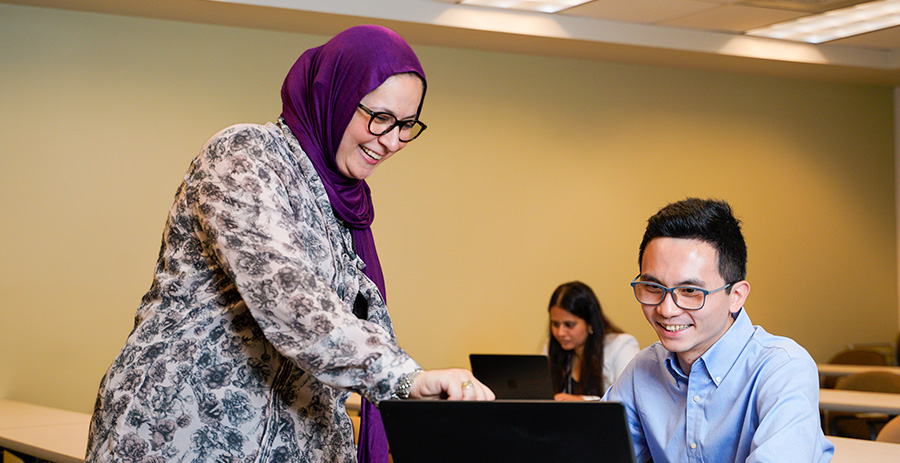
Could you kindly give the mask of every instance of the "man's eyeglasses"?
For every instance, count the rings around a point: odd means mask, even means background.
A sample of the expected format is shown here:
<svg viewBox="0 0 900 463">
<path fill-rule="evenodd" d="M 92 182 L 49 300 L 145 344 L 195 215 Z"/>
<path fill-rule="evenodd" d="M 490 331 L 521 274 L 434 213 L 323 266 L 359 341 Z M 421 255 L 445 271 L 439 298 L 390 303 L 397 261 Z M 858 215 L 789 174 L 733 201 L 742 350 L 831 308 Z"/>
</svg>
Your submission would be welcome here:
<svg viewBox="0 0 900 463">
<path fill-rule="evenodd" d="M 639 275 L 630 283 L 633 288 L 636 299 L 643 305 L 658 306 L 664 301 L 666 294 L 671 293 L 673 301 L 679 308 L 686 310 L 698 310 L 703 308 L 708 295 L 725 289 L 733 285 L 733 283 L 729 283 L 719 288 L 712 290 L 706 290 L 701 288 L 690 286 L 680 286 L 669 288 L 653 282 L 637 281 Z"/>
<path fill-rule="evenodd" d="M 409 119 L 399 120 L 392 114 L 385 112 L 380 112 L 374 111 L 359 103 L 358 108 L 370 116 L 368 127 L 368 131 L 373 135 L 380 136 L 388 133 L 396 127 L 399 127 L 399 140 L 402 142 L 410 142 L 419 136 L 427 127 L 424 123 L 415 119 Z"/>
</svg>

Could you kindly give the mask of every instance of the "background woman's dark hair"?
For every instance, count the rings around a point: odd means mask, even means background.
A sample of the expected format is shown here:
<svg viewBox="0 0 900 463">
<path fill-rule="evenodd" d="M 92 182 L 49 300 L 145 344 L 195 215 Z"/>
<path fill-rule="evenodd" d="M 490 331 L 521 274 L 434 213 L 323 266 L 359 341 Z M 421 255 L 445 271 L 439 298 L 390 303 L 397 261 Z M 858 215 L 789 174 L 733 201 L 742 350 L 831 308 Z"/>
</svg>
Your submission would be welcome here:
<svg viewBox="0 0 900 463">
<path fill-rule="evenodd" d="M 601 305 L 590 287 L 580 281 L 573 281 L 559 286 L 551 296 L 548 311 L 554 307 L 559 307 L 580 318 L 584 319 L 593 333 L 589 334 L 585 344 L 579 383 L 571 393 L 579 395 L 602 395 L 607 385 L 603 385 L 603 358 L 604 338 L 607 333 L 618 333 L 623 332 L 607 320 L 603 314 Z M 553 336 L 551 331 L 548 352 L 552 378 L 555 392 L 563 392 L 567 386 L 568 370 L 571 359 L 572 352 L 564 350 Z"/>
</svg>

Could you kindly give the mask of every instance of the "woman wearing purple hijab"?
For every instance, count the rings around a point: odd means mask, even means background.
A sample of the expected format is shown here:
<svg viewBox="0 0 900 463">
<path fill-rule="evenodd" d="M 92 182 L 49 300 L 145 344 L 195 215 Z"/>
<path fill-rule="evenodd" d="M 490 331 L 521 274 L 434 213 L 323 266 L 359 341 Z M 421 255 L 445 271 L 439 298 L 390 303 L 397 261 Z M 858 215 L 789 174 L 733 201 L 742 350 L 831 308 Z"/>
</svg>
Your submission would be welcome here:
<svg viewBox="0 0 900 463">
<path fill-rule="evenodd" d="M 418 120 L 425 92 L 425 75 L 412 49 L 396 33 L 374 25 L 347 29 L 322 46 L 305 51 L 289 72 L 282 88 L 283 112 L 277 123 L 234 125 L 214 135 L 193 162 L 177 194 L 165 228 L 154 280 L 137 311 L 135 325 L 125 345 L 102 380 L 92 421 L 86 461 L 93 462 L 357 462 L 352 425 L 344 407 L 351 390 L 364 396 L 364 424 L 360 434 L 359 461 L 387 462 L 387 445 L 374 404 L 389 398 L 493 399 L 493 394 L 467 371 L 459 369 L 425 371 L 397 345 L 385 302 L 384 282 L 370 227 L 374 214 L 366 178 L 382 163 L 423 132 L 425 125 Z"/>
</svg>

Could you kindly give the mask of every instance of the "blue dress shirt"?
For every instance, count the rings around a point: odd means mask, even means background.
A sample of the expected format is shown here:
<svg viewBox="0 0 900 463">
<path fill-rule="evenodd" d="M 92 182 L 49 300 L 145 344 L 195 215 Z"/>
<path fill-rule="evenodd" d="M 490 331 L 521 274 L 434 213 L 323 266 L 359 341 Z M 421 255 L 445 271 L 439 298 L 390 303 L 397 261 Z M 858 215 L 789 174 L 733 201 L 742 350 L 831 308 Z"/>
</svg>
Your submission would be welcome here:
<svg viewBox="0 0 900 463">
<path fill-rule="evenodd" d="M 683 372 L 674 353 L 668 352 L 658 341 L 641 351 L 605 395 L 604 400 L 621 402 L 625 406 L 637 461 L 644 462 L 652 457 L 654 463 L 677 462 L 760 462 L 811 463 L 830 462 L 835 448 L 823 435 L 818 407 L 819 382 L 816 364 L 804 348 L 789 338 L 771 335 L 759 326 L 753 326 L 743 308 L 724 335 L 693 364 L 689 376 Z"/>
</svg>

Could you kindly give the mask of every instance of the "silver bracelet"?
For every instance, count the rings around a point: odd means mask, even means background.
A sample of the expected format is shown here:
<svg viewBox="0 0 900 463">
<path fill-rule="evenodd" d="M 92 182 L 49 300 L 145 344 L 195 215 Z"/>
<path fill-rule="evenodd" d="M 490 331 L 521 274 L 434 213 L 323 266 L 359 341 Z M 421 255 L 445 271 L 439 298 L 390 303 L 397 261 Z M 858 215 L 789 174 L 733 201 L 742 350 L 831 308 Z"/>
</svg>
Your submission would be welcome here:
<svg viewBox="0 0 900 463">
<path fill-rule="evenodd" d="M 419 368 L 408 374 L 402 377 L 398 386 L 394 393 L 392 394 L 392 398 L 401 399 L 408 399 L 409 397 L 411 387 L 417 376 L 425 370 Z"/>
</svg>

